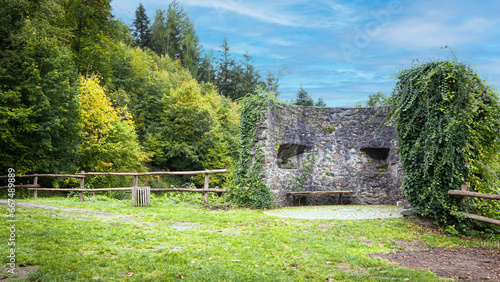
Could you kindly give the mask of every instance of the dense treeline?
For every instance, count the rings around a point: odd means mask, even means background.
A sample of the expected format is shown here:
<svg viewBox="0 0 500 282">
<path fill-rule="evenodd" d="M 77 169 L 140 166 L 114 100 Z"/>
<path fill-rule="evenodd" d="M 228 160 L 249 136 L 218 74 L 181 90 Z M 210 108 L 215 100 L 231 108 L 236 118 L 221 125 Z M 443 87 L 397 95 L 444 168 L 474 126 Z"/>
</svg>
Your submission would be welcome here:
<svg viewBox="0 0 500 282">
<path fill-rule="evenodd" d="M 221 74 L 215 71 L 211 78 L 196 75 L 204 63 L 200 59 L 201 50 L 192 23 L 176 2 L 172 3 L 167 11 L 158 11 L 151 28 L 146 21 L 141 31 L 136 23 L 133 35 L 128 26 L 113 18 L 109 0 L 82 1 L 78 0 L 0 0 L 2 8 L 0 12 L 0 130 L 1 135 L 0 144 L 1 170 L 6 171 L 8 167 L 14 167 L 19 174 L 48 172 L 103 171 L 142 171 L 148 166 L 163 170 L 212 169 L 229 167 L 237 147 L 237 133 L 239 121 L 239 111 L 235 94 L 220 95 L 219 90 L 224 93 L 214 77 Z M 258 74 L 249 63 L 245 66 L 254 76 L 252 82 L 260 81 Z M 242 92 L 253 92 L 257 85 L 251 85 Z"/>
<path fill-rule="evenodd" d="M 141 171 L 149 169 L 176 170 L 192 170 L 230 168 L 236 156 L 238 143 L 239 109 L 238 100 L 248 95 L 264 92 L 274 96 L 279 94 L 279 75 L 269 73 L 263 78 L 255 68 L 250 55 L 237 56 L 231 52 L 228 41 L 224 39 L 218 52 L 203 50 L 193 24 L 181 6 L 174 0 L 166 10 L 157 10 L 153 19 L 149 20 L 146 9 L 139 3 L 131 28 L 113 17 L 109 0 L 0 0 L 0 135 L 1 172 L 13 166 L 19 174 L 88 171 Z M 302 89 L 306 103 L 312 101 Z M 220 184 L 222 179 L 215 175 L 214 181 Z M 324 106 L 319 100 L 317 105 Z"/>
<path fill-rule="evenodd" d="M 218 56 L 214 56 L 213 50 L 207 51 L 203 50 L 193 24 L 183 9 L 177 2 L 173 0 L 167 10 L 157 10 L 151 23 L 146 10 L 141 3 L 136 10 L 132 28 L 136 46 L 154 51 L 158 56 L 166 56 L 178 61 L 183 67 L 188 69 L 192 77 L 203 83 L 204 82 L 212 83 L 217 86 L 219 93 L 234 100 L 240 99 L 248 94 L 256 94 L 260 89 L 265 91 L 278 93 L 278 76 L 270 73 L 264 80 L 252 64 L 252 57 L 247 54 L 243 54 L 243 58 L 239 59 L 232 54 L 227 39 L 223 39 Z"/>
</svg>

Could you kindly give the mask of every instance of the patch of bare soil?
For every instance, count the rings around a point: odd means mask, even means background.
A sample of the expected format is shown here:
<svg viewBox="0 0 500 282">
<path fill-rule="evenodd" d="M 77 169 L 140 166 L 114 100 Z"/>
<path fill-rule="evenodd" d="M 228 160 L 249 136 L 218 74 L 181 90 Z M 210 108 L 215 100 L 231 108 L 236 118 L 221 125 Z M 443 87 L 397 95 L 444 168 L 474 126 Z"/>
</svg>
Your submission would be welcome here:
<svg viewBox="0 0 500 282">
<path fill-rule="evenodd" d="M 8 272 L 8 270 L 7 266 L 2 267 L 4 268 L 0 272 L 0 281 L 15 280 L 21 279 L 25 279 L 25 280 L 29 278 L 30 273 L 35 272 L 38 268 L 37 266 L 33 266 L 19 265 L 18 267 L 17 265 L 15 271 L 16 275 L 14 275 Z"/>
<path fill-rule="evenodd" d="M 483 280 L 500 281 L 500 250 L 493 250 L 478 248 L 470 248 L 460 247 L 462 248 L 449 249 L 437 248 L 424 251 L 404 252 L 381 254 L 375 254 L 371 256 L 383 258 L 409 268 L 430 270 L 440 276 L 451 278 L 461 281 L 479 281 Z"/>
<path fill-rule="evenodd" d="M 407 251 L 419 251 L 427 249 L 425 242 L 417 241 L 396 240 L 395 240 L 394 242 L 396 247 L 402 250 Z"/>
<path fill-rule="evenodd" d="M 49 205 L 33 203 L 21 202 L 16 202 L 16 206 L 35 209 L 40 209 L 55 212 L 46 212 L 45 215 L 55 216 L 70 217 L 74 217 L 78 220 L 84 220 L 91 216 L 113 225 L 119 223 L 129 223 L 138 225 L 146 227 L 152 226 L 156 226 L 156 223 L 148 223 L 142 222 L 143 218 L 137 217 L 130 215 L 125 215 L 100 211 L 77 208 L 70 208 L 58 207 Z M 7 200 L 0 200 L 0 205 L 7 205 Z"/>
</svg>

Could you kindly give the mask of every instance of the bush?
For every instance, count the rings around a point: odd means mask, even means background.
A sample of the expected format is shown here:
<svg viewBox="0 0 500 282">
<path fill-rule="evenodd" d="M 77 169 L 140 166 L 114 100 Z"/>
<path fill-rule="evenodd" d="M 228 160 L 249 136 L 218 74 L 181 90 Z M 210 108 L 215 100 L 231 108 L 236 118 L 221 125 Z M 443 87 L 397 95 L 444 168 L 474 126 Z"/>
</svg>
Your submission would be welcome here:
<svg viewBox="0 0 500 282">
<path fill-rule="evenodd" d="M 403 185 L 403 192 L 416 212 L 421 215 L 433 218 L 448 226 L 453 226 L 460 231 L 464 231 L 471 222 L 464 219 L 458 219 L 450 215 L 452 210 L 471 211 L 483 215 L 498 216 L 499 204 L 472 198 L 466 205 L 461 205 L 461 198 L 447 195 L 448 190 L 457 190 L 466 183 L 470 190 L 487 193 L 498 193 L 498 178 L 495 172 L 498 168 L 500 127 L 498 115 L 499 111 L 498 95 L 469 67 L 452 59 L 452 61 L 432 61 L 416 65 L 397 74 L 397 82 L 392 99 L 391 120 L 397 123 L 396 127 L 400 141 L 399 146 L 405 177 Z"/>
</svg>

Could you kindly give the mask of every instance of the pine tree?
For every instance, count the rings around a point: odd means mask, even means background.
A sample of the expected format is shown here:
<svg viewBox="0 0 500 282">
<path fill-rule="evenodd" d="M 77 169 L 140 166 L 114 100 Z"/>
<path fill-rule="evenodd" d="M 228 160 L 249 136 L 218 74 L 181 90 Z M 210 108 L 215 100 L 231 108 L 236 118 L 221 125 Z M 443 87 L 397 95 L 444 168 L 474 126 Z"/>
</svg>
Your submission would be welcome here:
<svg viewBox="0 0 500 282">
<path fill-rule="evenodd" d="M 201 63 L 199 67 L 198 76 L 198 80 L 201 82 L 215 83 L 215 72 L 213 62 L 214 62 L 213 49 L 211 49 L 209 54 L 205 54 L 205 55 L 201 61 Z"/>
<path fill-rule="evenodd" d="M 314 106 L 314 101 L 309 95 L 303 88 L 302 85 L 297 93 L 297 98 L 295 102 L 295 105 L 304 106 Z"/>
<path fill-rule="evenodd" d="M 236 88 L 234 84 L 233 70 L 235 66 L 235 60 L 231 56 L 230 50 L 228 45 L 227 38 L 225 38 L 222 43 L 221 48 L 221 55 L 218 62 L 216 74 L 215 81 L 221 95 L 234 99 L 235 99 L 235 90 Z"/>
<path fill-rule="evenodd" d="M 238 78 L 239 84 L 237 85 L 236 100 L 243 97 L 250 93 L 255 95 L 256 89 L 259 84 L 261 76 L 255 68 L 251 63 L 253 58 L 247 53 L 243 55 L 244 59 L 241 65 L 240 72 Z"/>
<path fill-rule="evenodd" d="M 166 11 L 164 10 L 157 10 L 155 14 L 155 19 L 151 27 L 152 48 L 155 53 L 160 56 L 168 56 L 168 46 L 170 37 L 169 36 L 169 31 L 167 26 Z"/>
<path fill-rule="evenodd" d="M 234 100 L 240 99 L 250 93 L 255 94 L 258 86 L 265 84 L 261 81 L 261 77 L 259 73 L 252 64 L 252 57 L 247 54 L 243 54 L 243 60 L 236 60 L 232 57 L 227 39 L 224 39 L 221 46 L 220 54 L 217 65 L 215 67 L 215 74 L 214 81 L 221 94 Z"/>
<path fill-rule="evenodd" d="M 143 48 L 148 47 L 146 48 L 151 48 L 151 31 L 149 27 L 150 22 L 146 13 L 146 11 L 141 2 L 135 12 L 136 16 L 133 23 L 134 33 L 133 31 L 134 38 L 135 36 L 137 46 Z"/>
<path fill-rule="evenodd" d="M 323 99 L 320 96 L 315 104 L 315 107 L 325 107 L 327 106 Z"/>
<path fill-rule="evenodd" d="M 169 6 L 167 11 L 163 10 L 157 10 L 154 23 L 152 25 L 151 30 L 153 42 L 153 50 L 159 55 L 166 55 L 181 62 L 182 66 L 188 69 L 193 77 L 197 77 L 200 60 L 200 45 L 198 36 L 195 33 L 194 25 L 191 21 L 188 16 L 175 0 Z"/>
<path fill-rule="evenodd" d="M 278 97 L 280 93 L 279 88 L 279 81 L 282 74 L 280 70 L 278 73 L 273 73 L 269 70 L 266 79 L 260 81 L 260 85 L 265 92 L 269 94 L 273 95 L 276 97 Z"/>
</svg>

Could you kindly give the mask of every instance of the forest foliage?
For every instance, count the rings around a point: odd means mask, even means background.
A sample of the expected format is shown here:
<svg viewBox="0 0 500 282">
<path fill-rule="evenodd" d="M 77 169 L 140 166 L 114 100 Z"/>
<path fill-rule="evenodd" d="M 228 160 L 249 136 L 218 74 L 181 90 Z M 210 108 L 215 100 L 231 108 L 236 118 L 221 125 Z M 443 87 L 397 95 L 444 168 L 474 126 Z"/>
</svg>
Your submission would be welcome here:
<svg viewBox="0 0 500 282">
<path fill-rule="evenodd" d="M 150 169 L 171 170 L 198 170 L 228 168 L 236 156 L 240 109 L 236 100 L 250 93 L 255 93 L 257 87 L 277 87 L 262 79 L 251 63 L 251 57 L 246 55 L 240 60 L 233 58 L 228 43 L 224 40 L 220 58 L 212 54 L 202 59 L 203 50 L 195 33 L 194 25 L 178 3 L 173 1 L 167 10 L 156 11 L 155 19 L 151 23 L 143 6 L 139 5 L 132 29 L 112 16 L 110 0 L 83 1 L 77 0 L 0 0 L 0 53 L 0 156 L 2 160 L 0 171 L 14 166 L 18 174 L 75 172 L 80 171 L 142 171 Z M 223 176 L 213 176 L 211 182 L 215 185 L 223 184 Z"/>
</svg>

